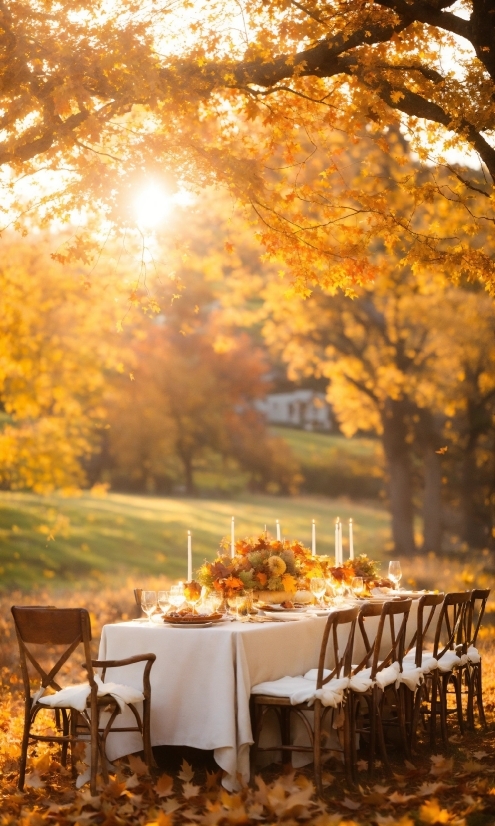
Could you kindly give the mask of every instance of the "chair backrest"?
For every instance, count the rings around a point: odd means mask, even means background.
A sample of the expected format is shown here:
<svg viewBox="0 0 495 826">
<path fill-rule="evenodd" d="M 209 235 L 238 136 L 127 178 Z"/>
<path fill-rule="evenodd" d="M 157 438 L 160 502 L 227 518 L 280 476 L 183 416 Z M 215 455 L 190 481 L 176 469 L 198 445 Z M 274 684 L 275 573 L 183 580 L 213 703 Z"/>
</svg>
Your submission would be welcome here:
<svg viewBox="0 0 495 826">
<path fill-rule="evenodd" d="M 486 604 L 490 594 L 490 589 L 472 589 L 470 597 L 469 605 L 466 612 L 466 636 L 468 646 L 475 646 L 481 624 L 486 608 Z"/>
<path fill-rule="evenodd" d="M 463 649 L 467 648 L 466 642 L 466 614 L 470 599 L 470 592 L 455 592 L 445 594 L 440 611 L 435 632 L 433 655 L 434 659 L 440 659 L 448 650 L 456 650 L 460 647 Z"/>
<path fill-rule="evenodd" d="M 404 655 L 406 627 L 412 601 L 411 599 L 396 599 L 379 604 L 371 603 L 366 603 L 362 606 L 358 620 L 358 627 L 365 650 L 365 654 L 357 665 L 353 669 L 353 673 L 357 673 L 366 667 L 371 667 L 371 679 L 374 679 L 377 673 L 395 662 L 399 663 L 401 670 Z M 366 627 L 372 617 L 379 617 L 378 626 L 372 643 Z M 391 644 L 385 643 L 384 634 L 388 630 Z M 384 653 L 383 649 L 384 643 L 387 646 Z M 396 627 L 398 621 L 400 627 Z"/>
<path fill-rule="evenodd" d="M 334 678 L 348 677 L 351 672 L 355 629 L 360 607 L 356 606 L 348 609 L 344 609 L 333 612 L 329 615 L 322 638 L 317 679 L 317 690 Z M 330 661 L 333 663 L 333 669 L 325 678 L 324 674 L 325 664 Z M 344 626 L 348 626 L 345 636 L 345 641 L 343 645 Z M 339 628 L 341 632 L 341 639 L 339 643 Z"/>
<path fill-rule="evenodd" d="M 424 647 L 426 636 L 438 607 L 444 600 L 444 592 L 437 594 L 424 594 L 418 601 L 416 630 L 407 647 L 407 651 L 411 651 L 415 646 L 415 666 L 420 667 L 422 663 L 422 654 Z"/>
<path fill-rule="evenodd" d="M 26 698 L 30 698 L 30 664 L 39 677 L 43 688 L 50 687 L 58 691 L 61 687 L 55 680 L 60 670 L 79 646 L 83 647 L 85 666 L 91 686 L 95 685 L 90 651 L 91 631 L 90 618 L 87 610 L 82 608 L 62 608 L 31 606 L 13 606 L 11 610 L 14 620 L 19 647 L 22 675 Z M 54 664 L 47 670 L 30 648 L 35 645 L 49 648 L 61 646 L 64 650 Z"/>
</svg>

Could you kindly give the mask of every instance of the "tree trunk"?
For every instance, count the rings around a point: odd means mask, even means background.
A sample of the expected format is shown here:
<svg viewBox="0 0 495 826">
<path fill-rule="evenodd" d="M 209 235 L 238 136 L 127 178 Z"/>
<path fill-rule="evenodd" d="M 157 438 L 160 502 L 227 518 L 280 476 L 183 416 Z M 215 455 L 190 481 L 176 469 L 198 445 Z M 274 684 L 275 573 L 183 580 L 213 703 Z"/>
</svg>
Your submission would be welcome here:
<svg viewBox="0 0 495 826">
<path fill-rule="evenodd" d="M 197 490 L 194 481 L 193 468 L 193 464 L 192 457 L 188 454 L 181 454 L 181 458 L 183 463 L 185 476 L 185 480 L 186 494 L 192 496 L 197 496 Z"/>
<path fill-rule="evenodd" d="M 392 519 L 392 530 L 395 554 L 412 555 L 416 552 L 413 521 L 412 479 L 410 451 L 407 439 L 407 430 L 405 405 L 403 401 L 388 400 L 382 413 L 383 435 L 383 444 L 389 477 L 389 489 L 390 507 Z"/>
<path fill-rule="evenodd" d="M 443 528 L 442 487 L 442 465 L 441 454 L 436 452 L 441 446 L 439 419 L 429 408 L 417 408 L 416 440 L 423 457 L 424 482 L 423 491 L 423 539 L 422 552 L 437 552 L 441 551 Z"/>
<path fill-rule="evenodd" d="M 434 444 L 430 443 L 425 446 L 424 455 L 424 487 L 423 510 L 423 552 L 439 552 L 441 549 L 443 529 L 442 508 L 442 497 L 441 493 L 442 479 L 441 456 L 436 453 Z"/>
<path fill-rule="evenodd" d="M 478 475 L 476 461 L 476 444 L 467 446 L 463 453 L 462 472 L 461 502 L 463 519 L 462 538 L 470 547 L 481 548 L 485 547 L 487 543 L 487 528 L 476 499 L 476 494 L 479 493 Z"/>
</svg>

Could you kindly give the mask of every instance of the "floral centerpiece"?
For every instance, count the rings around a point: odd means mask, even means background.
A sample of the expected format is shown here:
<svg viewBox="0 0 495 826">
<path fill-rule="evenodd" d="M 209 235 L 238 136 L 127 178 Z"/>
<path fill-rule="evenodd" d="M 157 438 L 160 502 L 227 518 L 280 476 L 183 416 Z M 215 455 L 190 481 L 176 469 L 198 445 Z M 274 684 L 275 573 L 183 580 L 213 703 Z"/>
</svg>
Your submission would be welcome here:
<svg viewBox="0 0 495 826">
<path fill-rule="evenodd" d="M 339 582 L 349 585 L 354 577 L 362 577 L 368 591 L 375 587 L 386 586 L 390 586 L 393 584 L 388 579 L 380 577 L 378 570 L 378 563 L 370 559 L 365 553 L 353 559 L 348 559 L 340 567 L 329 567 L 326 575 L 332 577 Z"/>
<path fill-rule="evenodd" d="M 235 542 L 235 555 L 231 558 L 228 538 L 222 540 L 220 553 L 213 562 L 205 562 L 198 571 L 198 579 L 201 584 L 221 592 L 224 597 L 231 597 L 243 591 L 266 591 L 293 594 L 298 590 L 307 588 L 309 579 L 314 576 L 324 576 L 323 568 L 320 562 L 321 557 L 311 555 L 311 551 L 298 541 L 280 541 L 269 538 L 265 533 L 258 537 L 239 540 Z"/>
</svg>

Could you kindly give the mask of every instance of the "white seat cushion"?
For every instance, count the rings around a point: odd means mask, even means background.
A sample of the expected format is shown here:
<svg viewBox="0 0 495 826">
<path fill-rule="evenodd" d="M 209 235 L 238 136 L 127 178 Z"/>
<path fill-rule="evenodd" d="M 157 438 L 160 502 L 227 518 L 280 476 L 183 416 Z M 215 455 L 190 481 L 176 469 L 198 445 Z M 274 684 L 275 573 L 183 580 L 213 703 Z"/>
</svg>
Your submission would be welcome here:
<svg viewBox="0 0 495 826">
<path fill-rule="evenodd" d="M 399 681 L 407 686 L 413 693 L 423 681 L 423 669 L 421 668 L 407 666 L 407 664 L 403 662 L 403 671 L 399 675 Z"/>
<path fill-rule="evenodd" d="M 63 688 L 54 694 L 45 696 L 38 696 L 36 701 L 42 704 L 54 708 L 69 707 L 81 712 L 86 708 L 87 701 L 91 691 L 90 683 L 83 683 Z M 94 678 L 98 688 L 98 697 L 102 698 L 106 696 L 111 696 L 118 703 L 121 713 L 127 704 L 132 703 L 140 702 L 144 700 L 144 696 L 142 692 L 135 688 L 115 683 L 103 683 L 97 674 Z"/>
<path fill-rule="evenodd" d="M 453 670 L 457 666 L 461 664 L 461 660 L 459 656 L 458 657 L 455 651 L 447 650 L 443 656 L 438 658 L 438 668 L 441 672 L 446 673 Z"/>
<path fill-rule="evenodd" d="M 335 708 L 343 701 L 344 693 L 349 684 L 349 678 L 333 679 L 324 685 L 322 689 L 316 690 L 316 680 L 310 680 L 305 676 L 285 677 L 275 681 L 268 681 L 255 685 L 250 692 L 255 695 L 264 695 L 276 698 L 289 698 L 292 706 L 306 702 L 311 706 L 315 699 L 320 699 L 324 706 L 331 706 Z"/>
<path fill-rule="evenodd" d="M 371 672 L 371 668 L 366 668 L 351 676 L 350 681 L 350 689 L 355 692 L 362 693 L 366 692 L 374 684 L 370 677 Z"/>
</svg>

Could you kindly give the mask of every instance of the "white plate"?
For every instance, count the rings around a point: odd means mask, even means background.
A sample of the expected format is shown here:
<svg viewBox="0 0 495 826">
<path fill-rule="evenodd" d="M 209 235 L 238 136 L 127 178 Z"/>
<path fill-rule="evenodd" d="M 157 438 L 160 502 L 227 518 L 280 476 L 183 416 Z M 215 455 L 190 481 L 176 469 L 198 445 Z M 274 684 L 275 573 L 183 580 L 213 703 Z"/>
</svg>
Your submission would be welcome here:
<svg viewBox="0 0 495 826">
<path fill-rule="evenodd" d="M 218 622 L 214 623 L 210 621 L 203 623 L 165 623 L 163 627 L 182 628 L 199 628 L 210 627 L 214 625 L 219 623 Z"/>
</svg>

